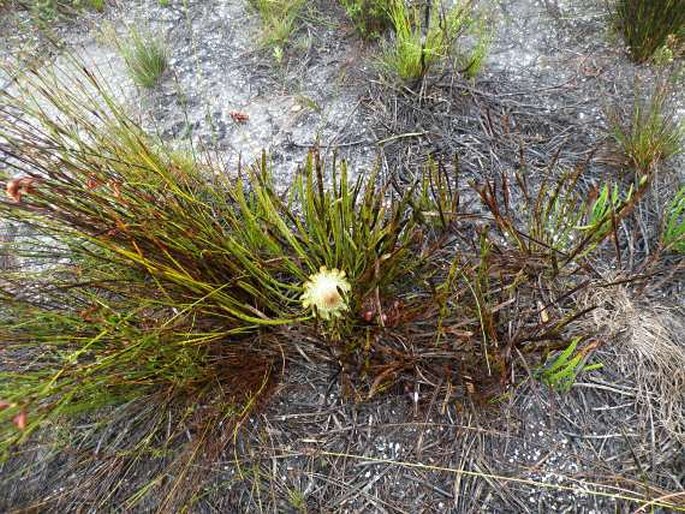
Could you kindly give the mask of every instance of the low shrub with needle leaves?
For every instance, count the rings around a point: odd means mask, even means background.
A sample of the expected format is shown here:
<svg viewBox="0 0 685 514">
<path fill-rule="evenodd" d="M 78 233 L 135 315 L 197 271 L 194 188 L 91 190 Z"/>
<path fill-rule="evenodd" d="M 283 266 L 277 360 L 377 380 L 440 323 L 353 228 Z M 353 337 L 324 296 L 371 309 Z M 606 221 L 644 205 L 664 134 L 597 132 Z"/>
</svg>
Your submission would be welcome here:
<svg viewBox="0 0 685 514">
<path fill-rule="evenodd" d="M 0 205 L 4 219 L 32 235 L 4 242 L 3 254 L 14 257 L 14 266 L 5 271 L 0 287 L 4 314 L 0 324 L 2 359 L 0 377 L 0 445 L 4 450 L 27 439 L 34 430 L 68 416 L 97 411 L 108 405 L 130 405 L 134 412 L 143 399 L 162 399 L 186 414 L 194 408 L 191 397 L 208 408 L 199 445 L 231 440 L 212 431 L 236 426 L 269 388 L 271 370 L 290 353 L 276 338 L 279 328 L 307 322 L 315 315 L 301 304 L 302 285 L 323 266 L 345 271 L 353 288 L 350 308 L 356 313 L 361 296 L 388 287 L 420 261 L 408 251 L 418 233 L 418 223 L 407 209 L 414 190 L 393 199 L 374 173 L 351 184 L 344 164 L 325 165 L 316 153 L 309 156 L 288 195 L 277 194 L 265 156 L 256 166 L 231 175 L 192 155 L 172 150 L 146 134 L 117 105 L 108 91 L 91 72 L 70 72 L 33 74 L 19 95 L 3 94 L 0 106 L 0 139 L 4 140 L 6 198 Z M 336 334 L 353 329 L 353 314 L 340 321 Z M 171 486 L 175 494 L 191 494 L 191 489 Z M 173 465 L 186 467 L 187 451 Z M 116 422 L 104 416 L 101 427 Z M 145 444 L 133 452 L 147 452 Z"/>
</svg>

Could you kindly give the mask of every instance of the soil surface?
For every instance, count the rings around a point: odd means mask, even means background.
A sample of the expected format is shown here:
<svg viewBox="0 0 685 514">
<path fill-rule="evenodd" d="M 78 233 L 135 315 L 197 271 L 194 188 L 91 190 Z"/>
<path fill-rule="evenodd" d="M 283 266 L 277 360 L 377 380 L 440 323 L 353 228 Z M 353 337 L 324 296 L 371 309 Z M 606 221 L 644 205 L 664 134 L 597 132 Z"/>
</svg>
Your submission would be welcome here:
<svg viewBox="0 0 685 514">
<path fill-rule="evenodd" d="M 533 178 L 543 174 L 553 156 L 569 168 L 593 156 L 589 178 L 598 182 L 617 171 L 606 109 L 627 106 L 641 85 L 650 86 L 666 69 L 632 64 L 614 31 L 604 2 L 585 0 L 499 0 L 485 6 L 495 27 L 491 51 L 480 75 L 471 82 L 443 72 L 430 75 L 417 93 L 381 77 L 377 67 L 378 44 L 361 42 L 335 2 L 312 2 L 280 65 L 260 43 L 260 19 L 245 0 L 188 0 L 161 7 L 156 0 L 128 0 L 51 29 L 64 46 L 55 50 L 20 11 L 0 8 L 0 62 L 6 66 L 0 81 L 7 89 L 31 59 L 59 67 L 66 53 L 75 53 L 97 69 L 145 126 L 176 146 L 201 148 L 216 155 L 229 172 L 258 158 L 265 149 L 283 186 L 314 144 L 349 161 L 353 173 L 366 173 L 376 165 L 405 179 L 430 157 L 449 161 L 457 153 L 466 180 L 517 166 L 523 155 Z M 445 391 L 418 379 L 367 401 L 352 402 L 342 390 L 339 365 L 333 358 L 287 367 L 265 408 L 249 422 L 235 446 L 205 471 L 210 480 L 192 512 L 562 512 L 595 513 L 636 511 L 641 506 L 624 498 L 628 489 L 652 499 L 685 491 L 685 426 L 667 427 L 659 419 L 660 398 L 645 399 L 639 371 L 629 372 L 620 338 L 605 340 L 592 359 L 604 363 L 602 370 L 583 375 L 568 394 L 556 394 L 530 378 L 523 362 L 517 368 L 515 385 L 493 402 L 480 399 L 467 390 Z M 0 511 L 95 512 L 77 453 L 54 452 L 47 442 L 31 453 L 35 468 L 20 480 L 13 462 L 0 469 Z M 133 25 L 162 36 L 169 46 L 169 67 L 158 86 L 142 91 L 130 80 L 115 44 Z M 674 326 L 683 326 L 685 302 L 682 274 L 633 300 L 649 311 L 668 306 Z M 120 502 L 145 482 L 147 471 L 163 469 L 166 460 L 151 457 L 149 463 L 102 482 L 101 487 L 113 487 L 106 511 L 126 511 Z M 656 220 L 664 201 L 685 176 L 684 160 L 676 158 L 664 165 L 647 220 Z M 685 89 L 681 78 L 670 99 L 676 116 L 685 121 Z M 133 510 L 143 512 L 159 507 L 148 499 Z M 685 333 L 674 332 L 673 340 L 685 352 Z M 236 120 L 236 111 L 250 116 L 246 121 Z M 30 508 L 41 498 L 50 499 L 42 506 Z"/>
</svg>

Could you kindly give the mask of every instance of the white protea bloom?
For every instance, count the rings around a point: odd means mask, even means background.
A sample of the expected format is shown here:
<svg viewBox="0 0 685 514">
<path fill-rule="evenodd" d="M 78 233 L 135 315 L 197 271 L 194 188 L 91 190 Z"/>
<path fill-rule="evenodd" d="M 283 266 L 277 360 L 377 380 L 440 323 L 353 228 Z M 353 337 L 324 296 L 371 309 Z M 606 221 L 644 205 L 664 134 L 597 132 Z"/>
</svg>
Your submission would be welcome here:
<svg viewBox="0 0 685 514">
<path fill-rule="evenodd" d="M 336 317 L 340 317 L 343 311 L 348 310 L 345 296 L 351 289 L 350 283 L 345 278 L 345 272 L 334 268 L 329 270 L 323 265 L 317 273 L 309 276 L 309 279 L 303 284 L 304 292 L 300 298 L 302 302 L 303 307 L 307 308 L 311 307 L 314 313 L 323 319 L 328 320 L 331 316 Z"/>
</svg>

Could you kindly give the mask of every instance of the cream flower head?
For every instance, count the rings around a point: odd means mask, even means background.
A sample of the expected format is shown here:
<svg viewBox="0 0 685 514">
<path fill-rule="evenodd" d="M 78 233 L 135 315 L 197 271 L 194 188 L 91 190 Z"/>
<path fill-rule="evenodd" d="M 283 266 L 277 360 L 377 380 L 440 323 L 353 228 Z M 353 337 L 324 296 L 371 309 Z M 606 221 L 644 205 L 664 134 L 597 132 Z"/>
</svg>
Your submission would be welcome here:
<svg viewBox="0 0 685 514">
<path fill-rule="evenodd" d="M 348 310 L 348 306 L 344 295 L 349 292 L 351 288 L 350 284 L 345 278 L 345 272 L 335 269 L 328 270 L 325 266 L 321 266 L 319 272 L 309 276 L 308 280 L 303 284 L 304 292 L 300 298 L 305 309 L 311 307 L 314 313 L 323 319 L 328 320 L 331 316 L 336 317 L 340 317 L 343 311 Z"/>
</svg>

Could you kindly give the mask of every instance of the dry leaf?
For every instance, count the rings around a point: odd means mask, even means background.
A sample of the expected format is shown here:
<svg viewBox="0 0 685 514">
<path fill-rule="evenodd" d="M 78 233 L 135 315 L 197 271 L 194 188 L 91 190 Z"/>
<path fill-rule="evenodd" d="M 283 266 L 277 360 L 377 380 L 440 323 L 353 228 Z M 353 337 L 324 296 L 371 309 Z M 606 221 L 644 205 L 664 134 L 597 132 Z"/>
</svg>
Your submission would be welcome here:
<svg viewBox="0 0 685 514">
<path fill-rule="evenodd" d="M 14 417 L 12 421 L 15 426 L 20 430 L 24 431 L 27 425 L 27 415 L 26 411 L 22 410 L 21 412 Z"/>
<path fill-rule="evenodd" d="M 248 114 L 240 111 L 230 111 L 229 114 L 233 120 L 237 123 L 243 123 L 249 120 L 249 118 L 250 118 Z"/>
<path fill-rule="evenodd" d="M 33 184 L 35 183 L 36 179 L 29 177 L 22 177 L 13 179 L 7 182 L 6 189 L 6 194 L 13 202 L 18 203 L 20 202 L 23 194 L 27 194 L 33 192 Z"/>
</svg>

